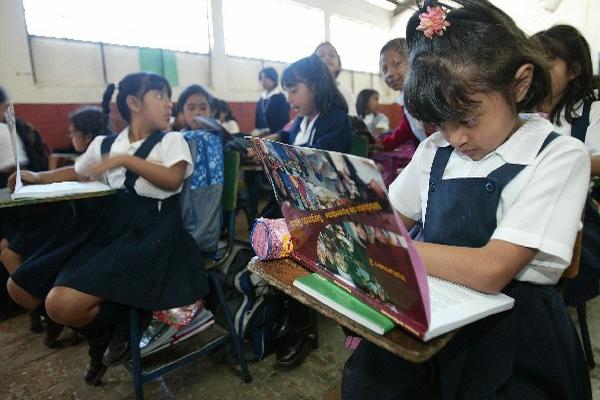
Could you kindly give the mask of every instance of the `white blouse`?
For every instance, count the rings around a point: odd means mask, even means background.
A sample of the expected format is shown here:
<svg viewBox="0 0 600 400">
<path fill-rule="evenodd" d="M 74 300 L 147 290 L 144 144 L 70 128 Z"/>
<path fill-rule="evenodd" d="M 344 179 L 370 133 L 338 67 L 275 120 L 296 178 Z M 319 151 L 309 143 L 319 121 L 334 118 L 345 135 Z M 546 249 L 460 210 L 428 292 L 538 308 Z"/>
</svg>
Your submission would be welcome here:
<svg viewBox="0 0 600 400">
<path fill-rule="evenodd" d="M 590 115 L 590 123 L 586 132 L 585 145 L 591 156 L 600 155 L 600 101 L 595 101 L 591 104 Z M 565 118 L 565 109 L 562 109 L 560 116 L 561 127 L 555 124 L 553 130 L 560 134 L 570 136 L 571 134 L 571 125 Z M 573 109 L 573 117 L 576 118 L 581 116 L 583 112 L 583 101 L 578 106 Z"/>
<path fill-rule="evenodd" d="M 170 167 L 181 161 L 185 161 L 187 165 L 185 177 L 191 176 L 193 169 L 193 164 L 188 144 L 179 132 L 169 132 L 153 148 L 146 159 L 149 162 L 160 164 L 166 167 Z M 101 146 L 104 136 L 97 136 L 90 144 L 86 152 L 75 161 L 75 170 L 77 174 L 85 176 L 87 169 L 101 161 Z M 140 177 L 136 180 L 134 187 L 137 194 L 143 196 L 162 200 L 180 192 L 183 185 L 173 191 L 161 189 L 144 178 Z M 132 155 L 142 144 L 144 140 L 129 143 L 129 128 L 125 128 L 116 138 L 110 150 L 110 156 L 127 154 Z M 124 187 L 126 168 L 121 166 L 105 172 L 103 177 L 99 181 L 107 184 L 112 188 L 119 189 Z"/>
<path fill-rule="evenodd" d="M 505 241 L 539 250 L 534 259 L 519 272 L 515 279 L 540 284 L 555 284 L 565 268 L 570 264 L 575 238 L 581 224 L 581 214 L 589 185 L 590 157 L 581 141 L 562 136 L 551 142 L 538 157 L 538 152 L 547 135 L 553 130 L 552 124 L 538 115 L 528 114 L 520 117 L 527 122 L 502 145 L 479 161 L 474 161 L 457 150 L 452 153 L 443 175 L 444 179 L 467 177 L 484 177 L 505 163 L 513 163 L 527 166 L 503 189 L 497 211 L 497 226 L 491 238 Z M 437 148 L 449 145 L 439 131 L 420 144 L 412 160 L 391 185 L 389 197 L 392 205 L 403 215 L 416 221 L 422 218 L 426 222 L 426 210 L 431 167 Z"/>
</svg>

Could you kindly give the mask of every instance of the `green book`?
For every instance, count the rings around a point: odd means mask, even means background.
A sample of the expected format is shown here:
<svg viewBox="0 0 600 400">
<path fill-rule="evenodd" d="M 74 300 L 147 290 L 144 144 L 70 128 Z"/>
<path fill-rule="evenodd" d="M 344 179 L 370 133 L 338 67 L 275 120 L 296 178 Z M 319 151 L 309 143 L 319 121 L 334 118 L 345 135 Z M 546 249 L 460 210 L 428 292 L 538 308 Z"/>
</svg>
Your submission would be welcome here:
<svg viewBox="0 0 600 400">
<path fill-rule="evenodd" d="M 314 272 L 309 275 L 305 276 L 296 279 L 293 283 L 294 286 L 335 310 L 361 325 L 381 335 L 386 333 L 393 329 L 395 325 L 393 321 L 371 307 L 361 301 L 334 283 L 329 281 Z"/>
</svg>

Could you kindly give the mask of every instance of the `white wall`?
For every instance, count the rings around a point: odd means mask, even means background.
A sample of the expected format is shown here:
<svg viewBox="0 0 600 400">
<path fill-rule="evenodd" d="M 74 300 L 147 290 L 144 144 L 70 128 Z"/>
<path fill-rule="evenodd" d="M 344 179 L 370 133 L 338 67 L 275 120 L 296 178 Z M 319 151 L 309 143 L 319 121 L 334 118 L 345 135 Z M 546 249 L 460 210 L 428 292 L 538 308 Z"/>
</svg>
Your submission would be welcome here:
<svg viewBox="0 0 600 400">
<path fill-rule="evenodd" d="M 554 11 L 547 10 L 542 7 L 543 1 L 537 0 L 491 0 L 495 5 L 500 8 L 513 18 L 519 27 L 529 34 L 533 34 L 557 24 L 567 24 L 575 26 L 584 36 L 590 44 L 595 73 L 598 73 L 600 54 L 600 0 L 562 0 Z M 405 37 L 406 23 L 414 11 L 408 11 L 393 18 L 391 32 L 394 37 Z"/>
<path fill-rule="evenodd" d="M 139 70 L 138 48 L 108 45 L 102 47 L 98 44 L 45 38 L 32 38 L 30 51 L 21 0 L 0 0 L 0 84 L 6 88 L 15 103 L 70 103 L 99 102 L 107 82 L 116 82 L 128 73 Z M 209 88 L 215 95 L 233 101 L 256 101 L 261 92 L 257 78 L 259 70 L 264 66 L 273 66 L 281 73 L 286 65 L 282 63 L 225 56 L 221 0 L 211 0 L 211 23 L 213 35 L 211 39 L 211 55 L 204 55 L 176 52 L 179 80 L 179 85 L 174 88 L 174 99 L 187 84 L 198 83 Z M 333 13 L 390 29 L 391 23 L 391 12 L 371 5 L 362 0 L 298 0 L 306 5 L 323 8 L 326 18 Z M 340 77 L 356 94 L 364 88 L 373 87 L 380 91 L 383 102 L 392 102 L 395 94 L 387 89 L 378 75 L 374 74 L 344 71 Z M 101 62 L 104 56 L 104 70 Z"/>
</svg>

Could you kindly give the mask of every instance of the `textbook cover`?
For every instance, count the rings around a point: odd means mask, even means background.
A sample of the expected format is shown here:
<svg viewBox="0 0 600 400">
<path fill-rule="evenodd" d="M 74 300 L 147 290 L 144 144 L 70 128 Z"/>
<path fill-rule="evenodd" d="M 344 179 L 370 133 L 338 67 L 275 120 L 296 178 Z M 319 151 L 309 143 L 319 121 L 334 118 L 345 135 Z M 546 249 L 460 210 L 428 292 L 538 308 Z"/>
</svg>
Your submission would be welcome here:
<svg viewBox="0 0 600 400">
<path fill-rule="evenodd" d="M 265 171 L 270 179 L 293 241 L 292 258 L 310 270 L 335 283 L 420 338 L 426 340 L 490 314 L 511 308 L 513 300 L 506 295 L 486 295 L 436 278 L 435 292 L 439 297 L 431 298 L 428 276 L 411 238 L 388 199 L 386 187 L 377 166 L 372 160 L 347 154 L 288 145 L 251 137 L 252 145 L 261 159 Z"/>
</svg>

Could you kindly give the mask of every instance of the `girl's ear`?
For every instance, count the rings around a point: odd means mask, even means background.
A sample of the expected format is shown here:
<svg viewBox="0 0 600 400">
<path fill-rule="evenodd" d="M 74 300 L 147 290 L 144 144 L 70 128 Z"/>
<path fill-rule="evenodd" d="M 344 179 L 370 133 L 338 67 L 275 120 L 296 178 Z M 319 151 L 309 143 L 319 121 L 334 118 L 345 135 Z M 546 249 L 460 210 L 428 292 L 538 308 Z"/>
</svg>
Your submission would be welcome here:
<svg viewBox="0 0 600 400">
<path fill-rule="evenodd" d="M 524 100 L 531 85 L 533 77 L 534 69 L 534 64 L 528 63 L 521 66 L 517 71 L 514 76 L 515 82 L 515 96 L 516 104 Z"/>
<path fill-rule="evenodd" d="M 126 103 L 131 112 L 140 112 L 141 110 L 141 102 L 139 98 L 135 96 L 131 95 L 128 95 L 126 99 Z"/>
<path fill-rule="evenodd" d="M 578 78 L 581 73 L 581 67 L 580 63 L 576 61 L 573 65 L 569 67 L 568 78 L 569 81 L 573 80 L 577 78 Z"/>
</svg>

